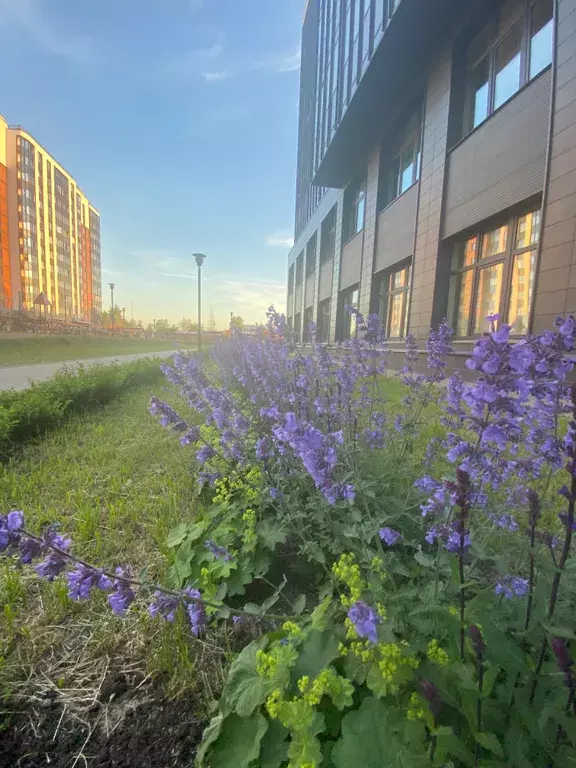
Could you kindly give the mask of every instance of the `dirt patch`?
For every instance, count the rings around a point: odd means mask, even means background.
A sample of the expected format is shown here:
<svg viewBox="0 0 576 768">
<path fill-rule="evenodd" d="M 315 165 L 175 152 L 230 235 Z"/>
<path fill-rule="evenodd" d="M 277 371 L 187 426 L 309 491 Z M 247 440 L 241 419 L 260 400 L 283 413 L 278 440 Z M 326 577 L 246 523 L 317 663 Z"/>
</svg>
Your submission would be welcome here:
<svg viewBox="0 0 576 768">
<path fill-rule="evenodd" d="M 0 768 L 117 768 L 190 768 L 206 722 L 196 714 L 201 710 L 197 699 L 187 698 L 176 701 L 166 700 L 159 685 L 149 682 L 127 679 L 122 675 L 111 675 L 102 685 L 98 701 L 81 718 L 68 712 L 54 696 L 14 713 L 0 734 Z"/>
</svg>

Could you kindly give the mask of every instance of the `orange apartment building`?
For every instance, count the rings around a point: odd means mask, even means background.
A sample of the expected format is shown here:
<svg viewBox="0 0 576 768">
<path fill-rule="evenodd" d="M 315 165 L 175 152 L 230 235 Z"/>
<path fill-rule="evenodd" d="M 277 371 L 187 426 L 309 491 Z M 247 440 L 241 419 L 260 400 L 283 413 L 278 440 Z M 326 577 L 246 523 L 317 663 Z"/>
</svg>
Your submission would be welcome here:
<svg viewBox="0 0 576 768">
<path fill-rule="evenodd" d="M 34 309 L 34 301 L 43 291 L 50 300 L 52 317 L 73 320 L 95 321 L 102 309 L 100 220 L 99 212 L 89 201 L 72 176 L 21 126 L 10 126 L 0 115 L 0 311 L 20 310 L 29 311 Z"/>
</svg>

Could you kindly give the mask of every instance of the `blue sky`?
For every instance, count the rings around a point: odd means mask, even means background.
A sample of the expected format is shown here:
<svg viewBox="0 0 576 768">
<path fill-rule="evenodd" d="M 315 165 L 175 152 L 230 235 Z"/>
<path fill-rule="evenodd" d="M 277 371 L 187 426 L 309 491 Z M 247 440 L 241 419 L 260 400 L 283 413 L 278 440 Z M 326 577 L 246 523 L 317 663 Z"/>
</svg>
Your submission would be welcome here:
<svg viewBox="0 0 576 768">
<path fill-rule="evenodd" d="M 191 252 L 207 252 L 203 283 L 206 313 L 211 306 L 221 327 L 232 310 L 249 322 L 260 320 L 269 301 L 283 307 L 286 260 L 293 232 L 297 121 L 299 46 L 304 0 L 0 0 L 0 111 L 11 124 L 21 124 L 57 158 L 75 178 L 102 214 L 103 280 L 117 282 L 116 296 L 119 306 L 134 306 L 134 315 L 147 321 L 164 316 L 174 321 L 195 315 L 197 287 Z"/>
</svg>

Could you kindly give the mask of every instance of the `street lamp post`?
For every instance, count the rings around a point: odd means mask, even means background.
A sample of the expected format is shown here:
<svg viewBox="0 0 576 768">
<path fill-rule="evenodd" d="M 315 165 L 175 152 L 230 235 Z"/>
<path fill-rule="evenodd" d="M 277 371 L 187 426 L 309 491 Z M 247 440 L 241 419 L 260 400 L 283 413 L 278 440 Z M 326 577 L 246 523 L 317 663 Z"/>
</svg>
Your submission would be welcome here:
<svg viewBox="0 0 576 768">
<path fill-rule="evenodd" d="M 206 256 L 205 254 L 201 253 L 193 253 L 198 269 L 198 322 L 197 320 L 198 328 L 197 332 L 198 346 L 198 350 L 201 351 L 202 347 L 201 312 L 201 269 Z"/>
<path fill-rule="evenodd" d="M 110 290 L 111 294 L 111 323 L 112 329 L 113 331 L 115 327 L 114 310 L 114 289 L 116 288 L 116 284 L 115 284 L 111 282 L 109 285 Z"/>
</svg>

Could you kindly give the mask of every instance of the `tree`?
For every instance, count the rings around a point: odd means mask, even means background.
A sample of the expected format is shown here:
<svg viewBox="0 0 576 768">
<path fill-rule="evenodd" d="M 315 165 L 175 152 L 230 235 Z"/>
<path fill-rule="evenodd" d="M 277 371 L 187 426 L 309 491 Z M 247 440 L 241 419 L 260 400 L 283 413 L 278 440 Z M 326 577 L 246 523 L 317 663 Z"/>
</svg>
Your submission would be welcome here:
<svg viewBox="0 0 576 768">
<path fill-rule="evenodd" d="M 181 331 L 188 332 L 197 331 L 198 326 L 196 322 L 193 322 L 190 318 L 183 317 L 179 323 L 179 328 Z"/>
<path fill-rule="evenodd" d="M 230 327 L 233 328 L 242 329 L 244 325 L 244 321 L 242 317 L 241 316 L 232 314 L 230 322 Z"/>
<path fill-rule="evenodd" d="M 213 308 L 211 307 L 210 306 L 208 321 L 207 326 L 207 330 L 212 332 L 216 330 L 216 322 Z"/>
</svg>

